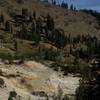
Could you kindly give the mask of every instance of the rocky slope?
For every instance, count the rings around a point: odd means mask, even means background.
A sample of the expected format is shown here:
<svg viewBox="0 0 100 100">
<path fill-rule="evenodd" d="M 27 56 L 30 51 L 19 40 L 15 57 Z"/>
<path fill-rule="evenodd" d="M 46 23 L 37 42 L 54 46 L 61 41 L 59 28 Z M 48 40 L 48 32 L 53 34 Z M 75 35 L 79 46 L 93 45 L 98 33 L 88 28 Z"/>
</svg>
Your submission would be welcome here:
<svg viewBox="0 0 100 100">
<path fill-rule="evenodd" d="M 79 78 L 77 77 L 73 77 L 72 75 L 64 76 L 60 73 L 58 73 L 49 68 L 45 66 L 40 63 L 38 63 L 34 61 L 28 61 L 21 65 L 17 65 L 13 64 L 13 65 L 8 64 L 0 63 L 0 69 L 2 72 L 0 76 L 4 81 L 5 85 L 4 86 L 6 87 L 1 87 L 0 90 L 0 100 L 8 100 L 9 95 L 10 91 L 16 91 L 17 95 L 17 100 L 20 96 L 20 100 L 47 100 L 47 95 L 49 98 L 49 100 L 53 100 L 53 96 L 58 94 L 60 93 L 58 93 L 60 89 L 60 92 L 63 94 L 61 95 L 66 94 L 72 99 L 75 94 L 75 91 L 79 84 Z"/>
</svg>

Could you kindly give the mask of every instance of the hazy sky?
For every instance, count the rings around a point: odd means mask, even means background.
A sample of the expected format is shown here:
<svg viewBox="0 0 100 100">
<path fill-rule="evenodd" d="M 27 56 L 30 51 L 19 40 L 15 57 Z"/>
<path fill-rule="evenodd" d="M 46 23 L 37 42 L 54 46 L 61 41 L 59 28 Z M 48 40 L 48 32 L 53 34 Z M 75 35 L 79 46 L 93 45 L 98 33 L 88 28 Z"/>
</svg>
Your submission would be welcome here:
<svg viewBox="0 0 100 100">
<path fill-rule="evenodd" d="M 63 1 L 70 3 L 68 4 L 72 3 L 78 8 L 84 8 L 93 9 L 99 11 L 100 11 L 100 0 L 56 0 L 60 2 Z"/>
</svg>

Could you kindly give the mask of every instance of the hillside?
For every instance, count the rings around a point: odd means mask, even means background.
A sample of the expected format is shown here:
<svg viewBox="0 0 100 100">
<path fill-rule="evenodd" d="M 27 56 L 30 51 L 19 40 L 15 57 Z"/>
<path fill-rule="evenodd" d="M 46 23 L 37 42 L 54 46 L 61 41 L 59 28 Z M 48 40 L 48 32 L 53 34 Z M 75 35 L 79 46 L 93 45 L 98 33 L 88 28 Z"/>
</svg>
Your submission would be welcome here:
<svg viewBox="0 0 100 100">
<path fill-rule="evenodd" d="M 100 13 L 94 12 L 92 15 L 90 11 L 83 11 L 70 8 L 65 8 L 60 5 L 49 4 L 49 3 L 38 0 L 0 0 L 0 100 L 92 100 L 92 99 L 87 99 L 89 94 L 90 97 L 92 91 L 93 96 L 97 98 L 99 97 L 99 89 L 98 75 L 97 70 L 100 70 L 99 66 L 100 52 Z M 97 94 L 93 91 L 98 90 Z M 100 99 L 93 99 L 96 100 Z"/>
</svg>

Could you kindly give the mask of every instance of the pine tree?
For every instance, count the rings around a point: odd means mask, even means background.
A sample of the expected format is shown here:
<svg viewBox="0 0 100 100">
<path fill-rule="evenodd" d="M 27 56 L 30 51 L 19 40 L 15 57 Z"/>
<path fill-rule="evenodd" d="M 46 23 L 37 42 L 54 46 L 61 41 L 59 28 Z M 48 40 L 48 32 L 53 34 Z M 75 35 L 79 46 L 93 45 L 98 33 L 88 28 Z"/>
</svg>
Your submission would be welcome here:
<svg viewBox="0 0 100 100">
<path fill-rule="evenodd" d="M 14 48 L 16 52 L 18 49 L 18 44 L 16 40 L 14 40 Z"/>
<path fill-rule="evenodd" d="M 18 33 L 18 37 L 24 39 L 28 39 L 29 38 L 27 34 L 27 29 L 25 25 L 26 24 L 22 24 L 20 31 Z"/>
<path fill-rule="evenodd" d="M 36 33 L 36 28 L 35 21 L 33 21 L 31 26 L 32 30 L 31 29 L 32 33 Z"/>
<path fill-rule="evenodd" d="M 53 19 L 50 15 L 49 13 L 47 16 L 47 20 L 46 24 L 47 22 L 47 27 L 49 31 L 53 31 L 55 26 L 54 24 L 54 20 Z"/>
<path fill-rule="evenodd" d="M 35 21 L 33 21 L 31 27 L 31 36 L 32 40 L 36 41 L 36 34 L 37 36 L 36 31 L 36 27 L 35 23 L 36 25 Z"/>
<path fill-rule="evenodd" d="M 22 4 L 23 2 L 23 0 L 16 0 L 18 4 Z"/>
<path fill-rule="evenodd" d="M 0 16 L 0 23 L 4 23 L 4 15 L 2 13 Z"/>
<path fill-rule="evenodd" d="M 35 39 L 37 43 L 41 40 L 42 27 L 42 21 L 40 17 L 36 20 L 36 32 Z"/>
<path fill-rule="evenodd" d="M 33 18 L 36 19 L 36 12 L 34 10 L 33 14 Z"/>
<path fill-rule="evenodd" d="M 61 5 L 61 7 L 68 9 L 68 3 L 66 3 L 62 2 Z"/>
<path fill-rule="evenodd" d="M 11 32 L 11 26 L 9 21 L 6 21 L 5 26 L 5 30 L 9 32 Z"/>
<path fill-rule="evenodd" d="M 72 3 L 70 6 L 70 10 L 72 10 L 73 12 L 74 8 Z"/>
<path fill-rule="evenodd" d="M 28 9 L 26 8 L 22 8 L 22 16 L 26 17 L 27 15 L 28 17 Z"/>
<path fill-rule="evenodd" d="M 56 5 L 56 0 L 53 0 L 52 4 L 55 5 Z"/>
<path fill-rule="evenodd" d="M 100 72 L 99 74 L 100 68 L 100 60 L 99 63 L 95 63 L 95 61 L 90 68 L 90 70 L 88 78 L 84 79 L 84 78 L 80 81 L 80 85 L 76 92 L 76 100 L 100 100 Z"/>
</svg>

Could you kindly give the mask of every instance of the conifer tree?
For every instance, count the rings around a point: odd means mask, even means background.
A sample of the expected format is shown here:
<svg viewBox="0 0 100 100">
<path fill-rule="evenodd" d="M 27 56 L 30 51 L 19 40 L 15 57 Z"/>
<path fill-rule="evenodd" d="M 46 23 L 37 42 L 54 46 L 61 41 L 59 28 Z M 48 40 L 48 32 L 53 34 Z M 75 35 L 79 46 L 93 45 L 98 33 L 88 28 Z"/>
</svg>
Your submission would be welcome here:
<svg viewBox="0 0 100 100">
<path fill-rule="evenodd" d="M 54 24 L 54 20 L 53 19 L 50 15 L 49 13 L 47 16 L 47 27 L 49 31 L 53 31 L 55 26 Z"/>
<path fill-rule="evenodd" d="M 5 30 L 9 32 L 11 32 L 11 26 L 9 21 L 6 21 L 5 26 Z"/>
<path fill-rule="evenodd" d="M 0 16 L 0 22 L 3 23 L 4 23 L 4 15 L 2 13 Z"/>
<path fill-rule="evenodd" d="M 96 61 L 99 63 L 95 63 L 95 61 L 90 68 L 89 73 L 87 77 L 82 79 L 80 82 L 80 85 L 76 92 L 76 99 L 74 100 L 100 100 L 100 72 L 99 74 L 100 66 L 100 61 Z"/>
<path fill-rule="evenodd" d="M 14 40 L 14 48 L 16 52 L 18 49 L 18 44 L 16 40 Z"/>
<path fill-rule="evenodd" d="M 33 14 L 33 18 L 36 19 L 36 12 L 34 10 Z"/>
<path fill-rule="evenodd" d="M 74 8 L 72 3 L 70 6 L 70 10 L 72 10 L 73 12 Z"/>
</svg>

